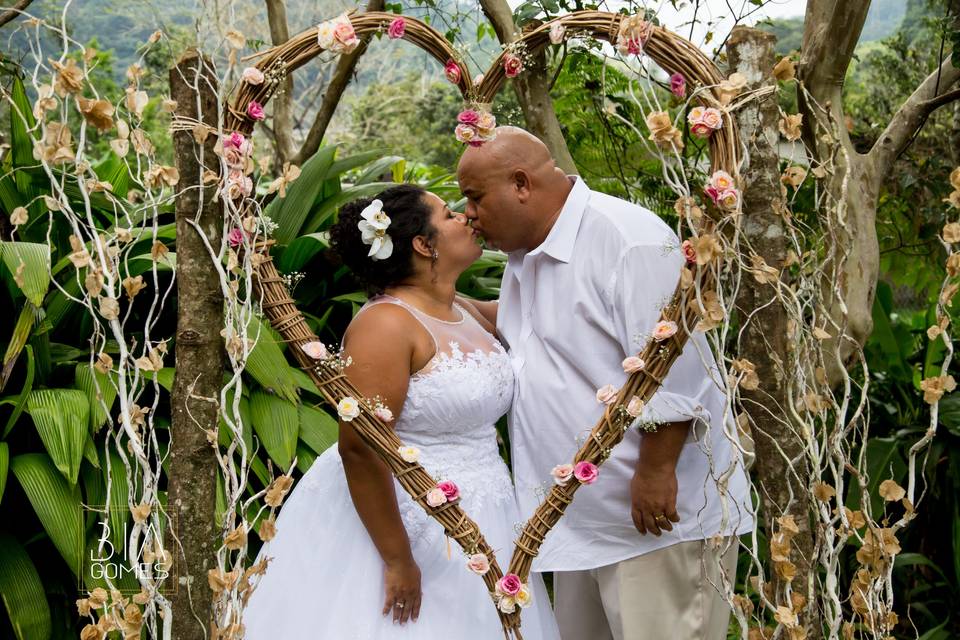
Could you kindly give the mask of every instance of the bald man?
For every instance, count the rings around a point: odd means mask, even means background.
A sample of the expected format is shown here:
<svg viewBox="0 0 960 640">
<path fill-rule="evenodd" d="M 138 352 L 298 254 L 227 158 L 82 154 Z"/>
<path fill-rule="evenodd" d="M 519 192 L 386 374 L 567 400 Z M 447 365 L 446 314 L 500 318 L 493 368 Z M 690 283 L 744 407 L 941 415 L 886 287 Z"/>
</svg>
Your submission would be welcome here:
<svg viewBox="0 0 960 640">
<path fill-rule="evenodd" d="M 515 397 L 509 416 L 511 457 L 520 512 L 531 515 L 549 489 L 553 466 L 569 462 L 605 408 L 596 399 L 596 390 L 610 383 L 619 387 L 627 380 L 621 361 L 642 351 L 664 305 L 674 293 L 684 261 L 676 234 L 651 211 L 590 189 L 580 178 L 564 175 L 540 140 L 520 128 L 500 127 L 494 141 L 465 150 L 458 165 L 458 182 L 467 201 L 466 215 L 488 245 L 509 254 L 499 302 L 484 306 L 509 350 L 516 377 Z M 694 334 L 661 387 L 601 469 L 597 482 L 582 490 L 543 543 L 533 570 L 554 572 L 555 608 L 563 640 L 725 639 L 730 612 L 721 591 L 731 589 L 736 573 L 737 535 L 753 530 L 753 520 L 747 483 L 718 372 L 703 333 Z"/>
</svg>

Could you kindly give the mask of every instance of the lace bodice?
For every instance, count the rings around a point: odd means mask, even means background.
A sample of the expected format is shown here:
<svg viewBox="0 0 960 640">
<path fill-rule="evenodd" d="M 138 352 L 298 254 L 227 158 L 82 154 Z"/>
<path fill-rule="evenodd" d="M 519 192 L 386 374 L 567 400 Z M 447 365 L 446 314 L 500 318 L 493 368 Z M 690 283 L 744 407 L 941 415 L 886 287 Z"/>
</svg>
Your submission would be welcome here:
<svg viewBox="0 0 960 640">
<path fill-rule="evenodd" d="M 499 455 L 495 422 L 509 410 L 513 395 L 514 376 L 507 354 L 500 342 L 486 331 L 472 315 L 458 304 L 454 305 L 461 317 L 458 321 L 449 322 L 435 318 L 396 298 L 384 295 L 369 300 L 359 313 L 376 304 L 395 304 L 408 310 L 431 335 L 436 346 L 435 354 L 423 369 L 411 376 L 406 399 L 395 426 L 397 434 L 405 444 L 418 447 L 421 452 L 420 463 L 437 480 L 452 480 L 461 491 L 461 503 L 468 513 L 492 502 L 498 504 L 511 499 L 513 491 L 508 469 Z M 398 485 L 397 494 L 402 517 L 412 542 L 425 535 L 424 527 L 432 520 Z M 313 479 L 305 476 L 304 482 L 309 485 Z"/>
</svg>

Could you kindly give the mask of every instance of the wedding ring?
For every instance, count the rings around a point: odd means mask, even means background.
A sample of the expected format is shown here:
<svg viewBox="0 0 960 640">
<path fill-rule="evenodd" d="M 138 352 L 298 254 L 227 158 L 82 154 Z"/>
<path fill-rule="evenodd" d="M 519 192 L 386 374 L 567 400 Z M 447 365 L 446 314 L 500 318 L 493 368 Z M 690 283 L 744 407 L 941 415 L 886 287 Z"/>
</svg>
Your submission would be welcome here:
<svg viewBox="0 0 960 640">
<path fill-rule="evenodd" d="M 660 519 L 666 520 L 666 516 L 664 514 L 660 514 L 655 516 L 655 521 L 657 521 L 662 520 Z"/>
<path fill-rule="evenodd" d="M 405 607 L 405 603 L 404 603 L 399 602 L 394 605 L 397 608 L 402 609 Z"/>
</svg>

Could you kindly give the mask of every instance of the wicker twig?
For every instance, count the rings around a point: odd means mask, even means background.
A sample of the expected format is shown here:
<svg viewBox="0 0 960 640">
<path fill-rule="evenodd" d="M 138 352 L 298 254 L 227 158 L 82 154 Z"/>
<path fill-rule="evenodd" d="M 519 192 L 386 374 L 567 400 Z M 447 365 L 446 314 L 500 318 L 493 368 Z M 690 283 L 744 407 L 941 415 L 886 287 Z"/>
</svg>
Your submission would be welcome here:
<svg viewBox="0 0 960 640">
<path fill-rule="evenodd" d="M 664 342 L 650 341 L 642 356 L 647 364 L 646 370 L 633 373 L 577 453 L 573 462 L 588 461 L 601 466 L 632 421 L 622 408 L 634 395 L 646 402 L 654 395 L 689 337 L 686 329 L 694 327 L 700 319 L 699 305 L 689 299 L 680 284 L 661 318 L 674 321 L 682 330 Z M 435 509 L 428 506 L 423 496 L 437 484 L 420 465 L 402 461 L 397 450 L 403 445 L 393 429 L 374 416 L 370 407 L 364 406 L 361 414 L 352 423 L 360 437 L 383 459 L 403 487 L 445 530 L 467 553 L 484 553 L 491 559 L 491 569 L 483 578 L 492 596 L 497 581 L 503 574 L 492 551 L 476 525 L 456 503 Z M 321 53 L 315 28 L 299 34 L 283 44 L 256 55 L 256 65 L 268 78 L 260 85 L 241 84 L 226 111 L 224 129 L 249 134 L 255 123 L 245 115 L 245 107 L 252 99 L 264 105 L 281 82 L 283 77 Z M 661 27 L 655 27 L 643 51 L 663 69 L 682 73 L 688 82 L 710 88 L 711 93 L 701 93 L 703 102 L 720 99 L 714 88 L 724 79 L 710 60 L 691 42 Z M 544 540 L 572 501 L 580 484 L 574 481 L 554 486 L 521 531 L 508 569 L 526 583 L 533 560 Z M 256 284 L 262 297 L 264 312 L 286 341 L 298 346 L 317 339 L 295 306 L 269 255 L 257 268 Z M 519 41 L 533 53 L 548 45 L 550 26 L 560 20 L 568 33 L 615 42 L 622 16 L 608 12 L 582 11 L 565 15 L 525 33 Z M 292 352 L 317 385 L 325 399 L 334 407 L 344 396 L 362 397 L 339 369 L 313 361 L 297 347 Z M 506 79 L 502 62 L 505 51 L 495 60 L 476 88 L 462 63 L 458 87 L 467 102 L 491 103 Z M 709 138 L 712 170 L 724 170 L 735 176 L 739 160 L 738 132 L 732 118 L 725 118 L 724 127 Z M 445 38 L 424 22 L 407 17 L 404 39 L 426 51 L 442 65 L 458 56 Z M 396 14 L 377 12 L 351 14 L 351 21 L 358 36 L 384 31 Z M 498 611 L 506 637 L 521 640 L 519 608 L 513 615 Z M 715 277 L 710 269 L 698 270 L 700 290 L 712 288 Z M 705 216 L 697 233 L 709 233 L 713 228 L 713 221 Z M 259 247 L 268 252 L 269 242 Z"/>
</svg>

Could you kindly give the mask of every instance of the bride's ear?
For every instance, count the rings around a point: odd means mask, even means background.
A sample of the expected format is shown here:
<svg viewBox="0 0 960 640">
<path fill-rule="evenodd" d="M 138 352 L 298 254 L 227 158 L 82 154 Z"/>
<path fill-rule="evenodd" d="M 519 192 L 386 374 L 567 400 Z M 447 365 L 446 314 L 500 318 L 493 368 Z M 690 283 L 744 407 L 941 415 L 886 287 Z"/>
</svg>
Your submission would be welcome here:
<svg viewBox="0 0 960 640">
<path fill-rule="evenodd" d="M 426 258 L 431 259 L 435 250 L 430 244 L 426 237 L 427 236 L 419 235 L 413 238 L 412 245 L 414 252 Z"/>
</svg>

